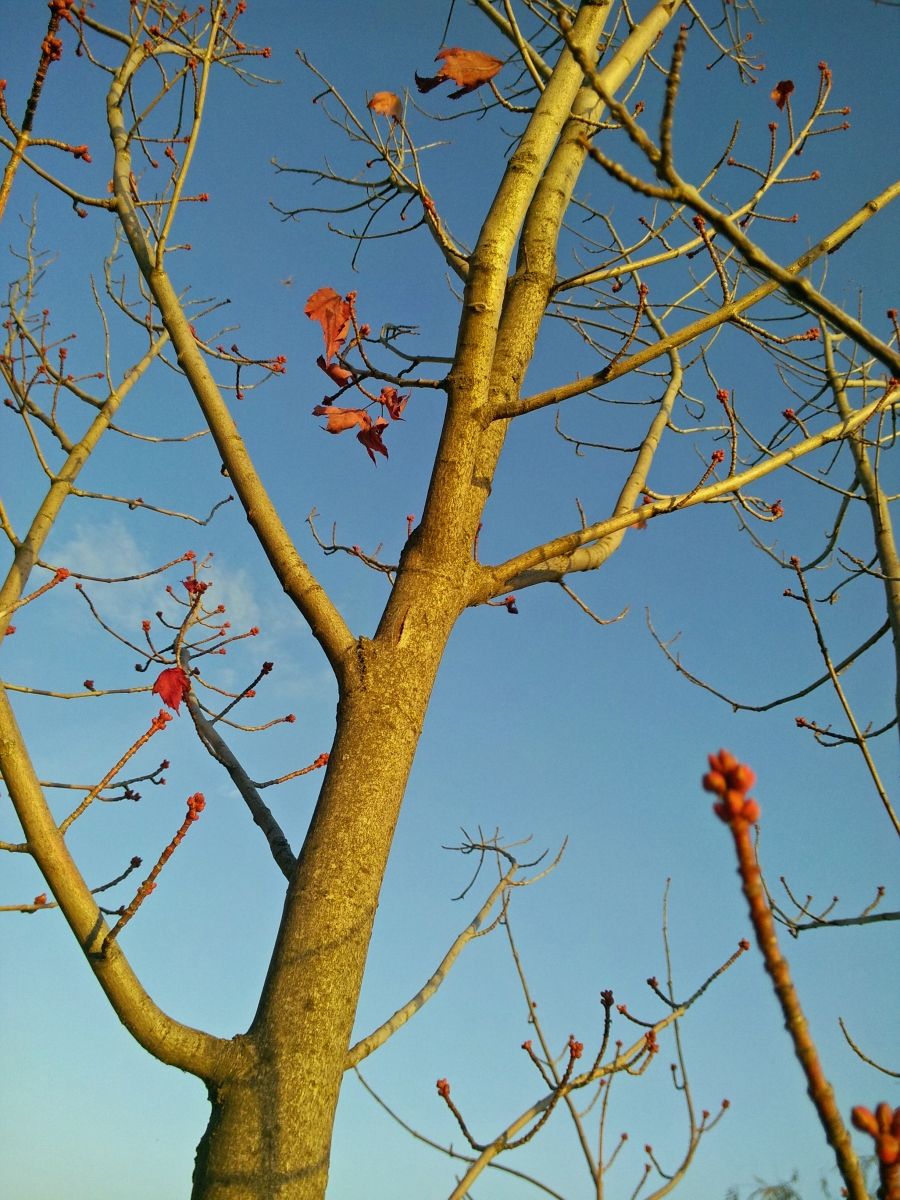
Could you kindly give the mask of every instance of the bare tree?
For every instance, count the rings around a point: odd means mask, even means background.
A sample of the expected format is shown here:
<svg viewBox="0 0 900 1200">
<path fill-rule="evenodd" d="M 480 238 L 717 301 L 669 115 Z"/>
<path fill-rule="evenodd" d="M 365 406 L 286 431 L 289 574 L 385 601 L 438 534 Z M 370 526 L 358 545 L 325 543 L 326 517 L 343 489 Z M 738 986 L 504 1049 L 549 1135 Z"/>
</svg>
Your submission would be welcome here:
<svg viewBox="0 0 900 1200">
<path fill-rule="evenodd" d="M 304 309 L 325 334 L 321 367 L 337 390 L 313 411 L 334 435 L 352 430 L 374 463 L 413 392 L 437 393 L 446 406 L 427 493 L 396 564 L 312 532 L 325 553 L 346 553 L 389 580 L 390 593 L 372 635 L 355 635 L 298 550 L 236 426 L 227 399 L 284 371 L 284 360 L 220 346 L 208 320 L 216 305 L 192 300 L 168 273 L 180 206 L 208 198 L 187 190 L 213 71 L 229 69 L 254 82 L 269 52 L 238 40 L 244 3 L 177 13 L 161 0 L 123 5 L 122 24 L 107 24 L 71 0 L 54 0 L 31 96 L 19 125 L 4 103 L 6 165 L 0 213 L 18 174 L 29 170 L 70 198 L 77 213 L 109 213 L 114 241 L 97 301 L 142 335 L 144 350 L 118 383 L 105 363 L 99 395 L 67 371 L 68 346 L 53 339 L 35 294 L 44 268 L 32 227 L 21 275 L 10 287 L 1 366 L 13 415 L 23 422 L 46 490 L 23 531 L 0 509 L 12 560 L 0 593 L 0 637 L 8 634 L 19 610 L 72 579 L 100 623 L 107 625 L 74 568 L 45 563 L 41 550 L 66 500 L 77 495 L 149 509 L 142 497 L 88 493 L 78 481 L 137 382 L 163 362 L 186 378 L 229 481 L 279 584 L 306 622 L 334 674 L 340 698 L 330 752 L 278 779 L 253 781 L 222 733 L 235 706 L 251 697 L 270 668 L 237 692 L 221 688 L 196 665 L 235 637 L 207 596 L 206 560 L 180 556 L 159 571 L 189 563 L 187 577 L 137 639 L 113 629 L 156 674 L 151 690 L 167 705 L 90 785 L 40 781 L 5 688 L 0 688 L 0 766 L 25 838 L 3 849 L 32 856 L 49 889 L 18 911 L 60 908 L 119 1019 L 148 1053 L 205 1081 L 213 1108 L 194 1171 L 194 1200 L 324 1196 L 336 1106 L 343 1077 L 421 1008 L 492 912 L 509 933 L 508 904 L 524 867 L 500 839 L 475 838 L 461 847 L 500 863 L 499 882 L 426 987 L 371 1035 L 350 1046 L 371 932 L 395 827 L 438 668 L 455 624 L 467 608 L 489 604 L 515 615 L 517 594 L 539 584 L 558 584 L 588 615 L 605 624 L 573 591 L 570 576 L 606 565 L 629 531 L 700 505 L 728 504 L 759 543 L 784 512 L 770 477 L 783 470 L 802 471 L 840 506 L 825 555 L 834 550 L 844 512 L 861 499 L 872 516 L 876 558 L 848 557 L 857 576 L 874 575 L 885 590 L 887 626 L 837 667 L 824 649 L 827 682 L 889 631 L 900 664 L 900 568 L 879 471 L 900 397 L 896 312 L 871 327 L 826 296 L 822 263 L 900 194 L 895 182 L 854 213 L 835 207 L 834 230 L 793 262 L 781 263 L 765 249 L 767 222 L 793 220 L 768 211 L 780 186 L 813 184 L 819 172 L 793 174 L 796 156 L 847 127 L 827 64 L 819 64 L 815 101 L 801 116 L 791 110 L 792 81 L 775 85 L 768 160 L 741 162 L 736 138 L 712 151 L 705 178 L 682 178 L 675 127 L 684 58 L 697 42 L 741 82 L 756 82 L 761 65 L 748 44 L 753 4 L 660 0 L 637 20 L 626 2 L 585 0 L 573 8 L 530 0 L 475 0 L 475 7 L 508 44 L 507 59 L 457 47 L 441 49 L 437 75 L 415 78 L 419 95 L 452 81 L 470 116 L 515 121 L 500 184 L 469 248 L 449 227 L 423 155 L 427 114 L 414 92 L 379 91 L 355 108 L 304 55 L 296 65 L 321 79 L 320 104 L 359 154 L 359 173 L 279 165 L 337 189 L 333 207 L 358 255 L 372 239 L 420 228 L 462 292 L 457 344 L 438 353 L 409 353 L 402 324 L 370 330 L 354 297 L 323 285 Z M 140 862 L 92 890 L 69 852 L 65 833 L 93 802 L 125 797 L 139 780 L 159 781 L 161 767 L 132 776 L 126 764 L 158 734 L 184 702 L 203 746 L 233 780 L 287 882 L 283 914 L 255 1018 L 247 1031 L 227 1040 L 174 1021 L 147 994 L 121 948 L 121 936 L 205 807 L 201 792 L 191 795 L 184 820 L 129 903 L 103 909 L 95 895 L 122 882 Z M 644 377 L 652 417 L 626 447 L 556 427 L 574 446 L 627 454 L 614 506 L 492 565 L 478 557 L 480 525 L 511 422 L 629 376 Z M 444 1079 L 437 1084 L 474 1151 L 454 1198 L 499 1155 L 535 1135 L 557 1108 L 571 1111 L 574 1091 L 648 1068 L 661 1029 L 678 1023 L 688 1008 L 652 982 L 666 1010 L 628 1047 L 608 1054 L 612 996 L 594 1065 L 578 1072 L 584 1046 L 571 1038 L 560 1060 L 548 1044 L 528 1051 L 548 1090 L 494 1139 L 472 1137 Z M 42 148 L 87 159 L 87 148 L 32 136 L 44 78 L 68 37 L 109 79 L 105 115 L 111 145 L 109 193 L 85 195 L 46 166 Z M 746 340 L 771 358 L 797 400 L 775 419 L 738 409 L 732 381 L 717 376 L 709 348 L 720 335 Z M 596 371 L 523 396 L 523 382 L 546 319 L 561 319 L 597 356 Z M 261 795 L 266 787 L 326 767 L 310 828 L 295 851 Z M 681 470 L 681 434 L 700 439 L 703 460 L 676 493 L 650 487 L 661 448 Z M 639 238 L 577 191 L 583 173 L 612 180 L 625 212 L 640 216 Z M 846 1129 L 829 1108 L 829 1136 L 853 1198 L 865 1195 Z M 681 1179 L 710 1120 L 696 1117 L 687 1091 L 690 1130 L 684 1162 L 654 1193 L 662 1197 Z M 80 788 L 85 796 L 60 820 L 47 801 L 50 787 Z M 585 1149 L 595 1195 L 603 1195 L 603 1140 L 595 1156 Z M 748 813 L 740 826 L 745 886 L 751 872 Z M 831 482 L 834 465 L 851 459 L 853 479 L 844 489 Z M 165 166 L 158 188 L 146 181 L 141 163 Z M 226 695 L 221 711 L 203 704 L 204 688 Z M 872 765 L 882 803 L 898 833 L 897 817 Z M 865 730 L 842 736 L 868 755 Z M 121 256 L 135 274 L 117 280 Z M 102 693 L 86 680 L 85 700 Z"/>
</svg>

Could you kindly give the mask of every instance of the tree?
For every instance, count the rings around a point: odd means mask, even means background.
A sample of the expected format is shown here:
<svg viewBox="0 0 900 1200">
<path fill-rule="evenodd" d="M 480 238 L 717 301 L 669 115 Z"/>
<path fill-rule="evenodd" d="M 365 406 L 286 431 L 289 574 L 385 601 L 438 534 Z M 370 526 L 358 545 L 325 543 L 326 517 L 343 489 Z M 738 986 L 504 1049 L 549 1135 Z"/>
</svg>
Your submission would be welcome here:
<svg viewBox="0 0 900 1200">
<path fill-rule="evenodd" d="M 570 576 L 599 569 L 624 543 L 626 531 L 682 522 L 688 509 L 725 504 L 765 550 L 761 526 L 782 520 L 787 486 L 768 477 L 798 464 L 823 488 L 840 494 L 831 545 L 858 489 L 871 515 L 876 559 L 848 557 L 855 576 L 877 575 L 895 655 L 900 655 L 896 552 L 879 471 L 899 393 L 896 315 L 864 323 L 827 296 L 820 266 L 896 197 L 895 183 L 846 212 L 835 196 L 830 231 L 804 252 L 785 258 L 766 221 L 794 222 L 769 208 L 777 186 L 817 187 L 818 133 L 844 134 L 844 105 L 823 62 L 803 117 L 792 112 L 793 81 L 779 81 L 768 98 L 770 151 L 741 158 L 736 135 L 684 169 L 678 123 L 684 55 L 711 52 L 746 85 L 760 77 L 740 6 L 725 4 L 722 15 L 664 0 L 634 21 L 627 6 L 585 2 L 575 10 L 476 3 L 507 57 L 444 47 L 434 76 L 417 76 L 418 92 L 404 100 L 392 79 L 368 97 L 369 118 L 322 74 L 319 100 L 359 154 L 345 172 L 323 166 L 312 178 L 340 190 L 328 212 L 348 213 L 356 259 L 369 251 L 369 239 L 420 227 L 462 293 L 455 350 L 409 351 L 409 325 L 385 323 L 375 337 L 362 300 L 323 279 L 303 309 L 324 331 L 323 368 L 332 394 L 312 411 L 326 421 L 345 454 L 384 471 L 391 448 L 414 422 L 420 396 L 447 398 L 419 517 L 411 516 L 396 565 L 333 538 L 319 545 L 387 577 L 391 590 L 370 636 L 357 636 L 304 557 L 225 400 L 286 371 L 283 355 L 220 345 L 208 319 L 216 306 L 186 294 L 187 272 L 168 269 L 184 204 L 210 199 L 187 191 L 213 78 L 225 68 L 254 83 L 268 53 L 237 40 L 245 5 L 179 14 L 159 2 L 133 5 L 122 25 L 56 0 L 22 124 L 9 115 L 3 204 L 27 169 L 70 198 L 77 215 L 112 216 L 117 240 L 104 268 L 105 299 L 144 341 L 118 385 L 107 366 L 108 394 L 94 395 L 66 370 L 71 349 L 53 336 L 36 296 L 44 268 L 32 226 L 22 276 L 11 285 L 2 367 L 10 401 L 49 484 L 25 519 L 2 516 L 13 559 L 0 595 L 0 624 L 80 573 L 41 559 L 45 541 L 69 497 L 84 496 L 152 509 L 141 497 L 83 490 L 77 481 L 96 448 L 106 444 L 128 393 L 165 362 L 185 377 L 219 456 L 191 469 L 226 477 L 278 582 L 313 634 L 333 673 L 338 695 L 336 727 L 313 817 L 296 853 L 260 792 L 247 770 L 215 725 L 225 716 L 203 709 L 198 682 L 222 687 L 234 703 L 250 699 L 269 670 L 235 690 L 194 675 L 198 661 L 233 637 L 206 596 L 208 559 L 177 555 L 189 572 L 136 649 L 164 708 L 119 749 L 65 820 L 52 811 L 5 691 L 0 712 L 3 776 L 24 834 L 4 848 L 33 858 L 120 1020 L 146 1051 L 206 1082 L 213 1112 L 196 1157 L 194 1197 L 323 1196 L 337 1100 L 345 1072 L 399 1027 L 400 1017 L 350 1049 L 366 958 L 391 844 L 435 680 L 452 631 L 467 609 L 491 605 L 512 615 L 536 584 L 559 583 L 588 614 L 604 623 L 570 588 Z M 179 830 L 110 928 L 67 847 L 65 833 L 94 800 L 130 796 L 124 766 L 169 724 L 183 702 L 203 744 L 244 798 L 288 884 L 284 908 L 255 1019 L 246 1034 L 225 1039 L 180 1023 L 155 1004 L 129 964 L 119 938 L 205 807 L 195 790 Z M 582 512 L 579 526 L 541 528 L 495 565 L 485 565 L 480 530 L 508 432 L 534 414 L 631 378 L 634 390 L 607 399 L 650 404 L 652 417 L 636 436 L 609 515 Z M 502 175 L 469 247 L 454 235 L 425 156 L 417 98 L 450 81 L 473 115 L 515 122 Z M 45 79 L 68 37 L 91 63 L 106 64 L 110 191 L 88 194 L 36 156 L 42 144 L 90 164 L 100 137 L 76 144 L 32 136 Z M 602 364 L 538 391 L 523 385 L 547 316 L 562 318 Z M 798 400 L 774 409 L 738 398 L 719 334 L 770 357 Z M 566 1099 L 582 1048 L 576 1040 L 531 1125 Z M 619 450 L 619 430 L 636 427 L 615 408 L 599 436 L 560 433 L 581 447 Z M 845 1130 L 833 1136 L 851 1195 L 864 1195 Z M 702 464 L 676 434 L 681 403 L 693 414 Z M 588 177 L 616 195 L 616 218 L 578 189 Z M 506 843 L 480 835 L 461 844 L 465 852 L 512 854 Z M 826 475 L 834 457 L 853 462 L 853 484 L 841 490 Z M 650 467 L 684 481 L 667 493 L 650 488 Z M 96 412 L 76 437 L 65 426 L 82 403 Z M 650 1063 L 656 1042 L 642 1034 L 629 1065 Z M 513 877 L 493 893 L 504 920 Z M 871 755 L 858 724 L 845 739 Z M 428 997 L 420 995 L 401 1011 L 403 1021 Z M 24 910 L 50 908 L 44 892 Z M 613 1069 L 599 1057 L 592 1081 Z"/>
</svg>

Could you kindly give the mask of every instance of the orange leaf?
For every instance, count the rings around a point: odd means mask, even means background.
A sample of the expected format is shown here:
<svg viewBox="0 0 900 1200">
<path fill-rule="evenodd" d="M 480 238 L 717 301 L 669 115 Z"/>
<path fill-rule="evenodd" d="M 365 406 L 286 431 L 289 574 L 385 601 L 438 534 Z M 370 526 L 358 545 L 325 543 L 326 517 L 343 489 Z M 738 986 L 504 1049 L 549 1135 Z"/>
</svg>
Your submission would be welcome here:
<svg viewBox="0 0 900 1200">
<path fill-rule="evenodd" d="M 181 667 L 173 667 L 165 670 L 160 674 L 153 686 L 152 693 L 157 694 L 164 703 L 178 714 L 180 702 L 189 694 L 191 688 L 190 678 Z"/>
<path fill-rule="evenodd" d="M 394 93 L 387 91 L 380 91 L 373 95 L 367 106 L 373 112 L 385 115 L 396 121 L 401 121 L 403 112 L 402 105 L 399 97 Z"/>
<path fill-rule="evenodd" d="M 368 428 L 371 424 L 371 420 L 365 410 L 356 408 L 348 408 L 326 405 L 316 405 L 312 411 L 313 416 L 326 416 L 328 420 L 325 428 L 327 432 L 334 434 L 340 433 L 358 424 L 362 430 Z"/>
<path fill-rule="evenodd" d="M 451 99 L 457 99 L 476 90 L 495 76 L 503 67 L 503 61 L 483 52 L 467 50 L 457 47 L 442 49 L 436 57 L 435 61 L 443 59 L 444 63 L 436 77 L 429 78 L 415 77 L 418 90 L 424 94 L 446 81 L 451 80 L 459 85 L 459 90 L 449 94 Z"/>
<path fill-rule="evenodd" d="M 777 83 L 771 94 L 771 98 L 776 104 L 779 110 L 783 111 L 788 101 L 788 99 L 795 89 L 794 81 L 788 80 L 784 80 Z"/>
<path fill-rule="evenodd" d="M 325 372 L 339 387 L 343 387 L 354 379 L 353 373 L 342 367 L 337 363 L 326 363 L 324 357 L 320 355 L 316 361 L 321 370 Z"/>
<path fill-rule="evenodd" d="M 347 336 L 350 322 L 351 308 L 349 303 L 330 287 L 325 287 L 318 290 L 309 297 L 303 311 L 311 320 L 318 321 L 322 326 L 326 350 L 326 362 L 330 362 L 333 355 L 337 353 Z"/>
<path fill-rule="evenodd" d="M 380 404 L 387 408 L 391 420 L 402 420 L 402 413 L 410 397 L 410 394 L 400 395 L 395 387 L 383 387 L 379 399 Z"/>
<path fill-rule="evenodd" d="M 34 906 L 43 906 L 47 904 L 47 893 L 42 893 L 34 898 L 33 903 Z"/>
<path fill-rule="evenodd" d="M 366 449 L 373 464 L 377 465 L 374 451 L 388 458 L 388 452 L 382 441 L 382 433 L 389 424 L 386 418 L 380 417 L 373 423 L 367 418 L 368 425 L 363 425 L 356 437 Z"/>
</svg>

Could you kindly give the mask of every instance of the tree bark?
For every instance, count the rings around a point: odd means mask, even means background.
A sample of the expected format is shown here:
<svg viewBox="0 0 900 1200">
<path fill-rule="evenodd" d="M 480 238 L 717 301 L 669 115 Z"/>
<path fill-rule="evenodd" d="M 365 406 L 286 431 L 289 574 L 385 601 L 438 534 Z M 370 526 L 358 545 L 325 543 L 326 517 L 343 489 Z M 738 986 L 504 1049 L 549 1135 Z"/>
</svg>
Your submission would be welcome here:
<svg viewBox="0 0 900 1200">
<path fill-rule="evenodd" d="M 252 1067 L 210 1089 L 212 1117 L 197 1154 L 192 1200 L 319 1200 L 325 1193 L 332 1129 L 380 889 L 405 788 L 440 658 L 463 599 L 453 603 L 420 604 L 394 644 L 360 638 L 358 681 L 339 702 L 337 734 L 319 800 L 286 897 L 282 923 L 257 1012 L 246 1038 Z"/>
</svg>

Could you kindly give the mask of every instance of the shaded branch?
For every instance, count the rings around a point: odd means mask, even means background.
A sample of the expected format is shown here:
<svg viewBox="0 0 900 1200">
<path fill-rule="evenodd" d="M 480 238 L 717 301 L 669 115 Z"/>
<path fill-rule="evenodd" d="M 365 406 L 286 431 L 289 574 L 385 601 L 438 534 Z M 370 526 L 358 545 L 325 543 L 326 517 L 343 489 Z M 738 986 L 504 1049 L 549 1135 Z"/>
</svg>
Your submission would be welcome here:
<svg viewBox="0 0 900 1200">
<path fill-rule="evenodd" d="M 254 784 L 221 735 L 205 717 L 195 693 L 191 689 L 184 698 L 199 737 L 211 755 L 224 766 L 251 813 L 254 821 L 262 831 L 268 842 L 273 858 L 287 880 L 291 880 L 296 864 L 296 858 L 284 833 L 268 807 L 262 800 Z M 190 651 L 184 646 L 180 654 L 180 661 L 183 671 L 190 673 Z"/>
</svg>

